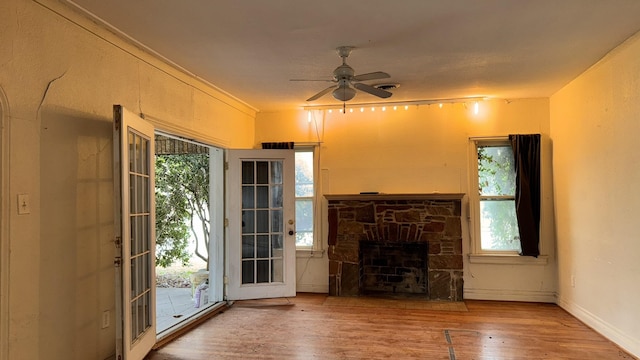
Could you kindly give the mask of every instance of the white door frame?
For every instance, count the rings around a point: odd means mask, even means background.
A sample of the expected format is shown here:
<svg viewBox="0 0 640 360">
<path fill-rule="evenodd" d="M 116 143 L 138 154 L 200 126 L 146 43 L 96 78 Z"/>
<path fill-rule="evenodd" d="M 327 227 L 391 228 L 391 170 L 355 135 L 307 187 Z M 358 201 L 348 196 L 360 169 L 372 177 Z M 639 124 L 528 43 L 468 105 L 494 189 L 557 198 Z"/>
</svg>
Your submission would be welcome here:
<svg viewBox="0 0 640 360">
<path fill-rule="evenodd" d="M 225 185 L 224 180 L 224 162 L 225 150 L 215 147 L 209 146 L 209 157 L 210 163 L 209 167 L 210 201 L 210 207 L 209 211 L 210 215 L 209 260 L 209 298 L 210 302 L 220 302 L 224 300 L 224 228 L 224 189 Z"/>
</svg>

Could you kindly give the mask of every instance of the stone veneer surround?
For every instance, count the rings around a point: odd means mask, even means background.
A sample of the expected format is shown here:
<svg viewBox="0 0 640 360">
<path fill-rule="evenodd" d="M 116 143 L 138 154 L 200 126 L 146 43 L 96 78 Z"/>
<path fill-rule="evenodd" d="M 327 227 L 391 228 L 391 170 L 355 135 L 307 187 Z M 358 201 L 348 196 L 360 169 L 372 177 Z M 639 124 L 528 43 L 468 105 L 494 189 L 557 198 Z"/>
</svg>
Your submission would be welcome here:
<svg viewBox="0 0 640 360">
<path fill-rule="evenodd" d="M 428 243 L 428 276 L 427 280 L 428 292 L 428 299 L 437 300 L 462 301 L 463 297 L 463 271 L 461 213 L 461 201 L 464 194 L 378 194 L 374 195 L 324 195 L 328 200 L 329 234 L 328 242 L 329 272 L 329 296 L 359 296 L 360 280 L 359 247 L 360 241 L 371 241 L 385 243 Z"/>
</svg>

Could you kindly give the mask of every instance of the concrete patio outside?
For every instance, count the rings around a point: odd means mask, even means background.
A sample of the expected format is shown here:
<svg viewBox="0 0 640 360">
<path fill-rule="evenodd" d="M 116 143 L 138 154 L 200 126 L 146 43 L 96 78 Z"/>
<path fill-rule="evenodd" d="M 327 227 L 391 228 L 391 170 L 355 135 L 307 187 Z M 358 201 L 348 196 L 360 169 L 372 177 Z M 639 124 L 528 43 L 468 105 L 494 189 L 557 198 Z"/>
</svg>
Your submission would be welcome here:
<svg viewBox="0 0 640 360">
<path fill-rule="evenodd" d="M 192 316 L 207 308 L 207 304 L 202 305 L 196 309 L 192 294 L 192 288 L 168 288 L 158 287 L 156 290 L 156 328 L 156 333 L 159 335 L 164 332 L 187 320 Z"/>
</svg>

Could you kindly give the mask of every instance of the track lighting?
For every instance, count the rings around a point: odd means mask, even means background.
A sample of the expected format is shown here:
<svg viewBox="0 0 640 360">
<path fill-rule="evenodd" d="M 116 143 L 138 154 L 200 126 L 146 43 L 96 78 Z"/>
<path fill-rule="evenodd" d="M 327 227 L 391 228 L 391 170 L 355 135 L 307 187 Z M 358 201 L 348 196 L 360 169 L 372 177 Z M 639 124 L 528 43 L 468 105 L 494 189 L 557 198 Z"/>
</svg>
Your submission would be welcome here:
<svg viewBox="0 0 640 360">
<path fill-rule="evenodd" d="M 417 109 L 421 105 L 426 105 L 437 104 L 440 109 L 444 108 L 444 104 L 462 104 L 466 109 L 470 103 L 473 103 L 473 112 L 475 115 L 479 114 L 479 102 L 489 98 L 481 97 L 458 98 L 438 99 L 433 99 L 402 101 L 379 103 L 358 103 L 347 106 L 346 101 L 355 96 L 355 90 L 347 87 L 341 87 L 334 90 L 334 95 L 343 96 L 339 100 L 344 102 L 338 106 L 334 105 L 320 105 L 304 106 L 303 109 L 308 110 L 329 110 L 339 108 L 341 113 L 346 113 L 349 106 L 349 112 L 353 113 L 355 109 L 360 109 L 360 112 L 364 112 L 365 108 L 369 108 L 371 111 L 375 111 L 376 107 L 381 108 L 381 111 L 386 111 L 388 106 L 395 111 L 400 105 L 407 111 L 410 105 L 416 105 Z"/>
</svg>

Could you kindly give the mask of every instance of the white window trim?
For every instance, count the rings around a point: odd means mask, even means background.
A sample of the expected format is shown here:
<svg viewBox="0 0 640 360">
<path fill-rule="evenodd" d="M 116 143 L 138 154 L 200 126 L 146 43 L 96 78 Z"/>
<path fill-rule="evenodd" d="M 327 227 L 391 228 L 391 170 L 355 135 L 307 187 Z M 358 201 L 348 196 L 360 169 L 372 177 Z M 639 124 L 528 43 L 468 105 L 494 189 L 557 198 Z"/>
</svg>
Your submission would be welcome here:
<svg viewBox="0 0 640 360">
<path fill-rule="evenodd" d="M 469 262 L 473 264 L 492 264 L 515 265 L 548 265 L 548 256 L 544 255 L 541 255 L 536 258 L 529 256 L 523 256 L 513 253 L 509 253 L 507 254 L 468 254 Z"/>
<path fill-rule="evenodd" d="M 314 191 L 313 196 L 307 198 L 312 198 L 313 202 L 313 246 L 296 246 L 296 256 L 305 258 L 312 257 L 322 257 L 324 253 L 322 246 L 322 237 L 321 208 L 322 204 L 319 200 L 318 194 L 322 194 L 319 188 L 319 175 L 320 157 L 318 144 L 314 144 L 296 143 L 294 150 L 303 152 L 310 151 L 313 153 L 313 163 Z"/>
<path fill-rule="evenodd" d="M 469 140 L 469 207 L 470 249 L 468 256 L 470 263 L 481 264 L 529 265 L 546 265 L 548 262 L 548 256 L 540 256 L 536 258 L 527 256 L 521 256 L 515 251 L 484 250 L 481 248 L 480 221 L 480 196 L 478 193 L 478 173 L 477 166 L 478 162 L 477 153 L 477 148 L 478 144 L 485 145 L 504 145 L 508 140 L 508 136 L 498 136 L 494 137 L 470 137 Z"/>
</svg>

